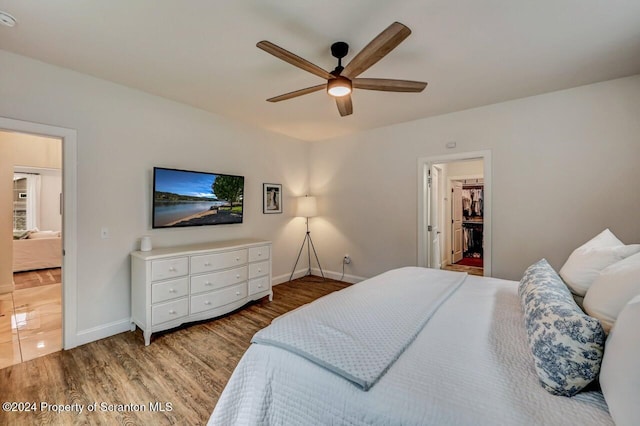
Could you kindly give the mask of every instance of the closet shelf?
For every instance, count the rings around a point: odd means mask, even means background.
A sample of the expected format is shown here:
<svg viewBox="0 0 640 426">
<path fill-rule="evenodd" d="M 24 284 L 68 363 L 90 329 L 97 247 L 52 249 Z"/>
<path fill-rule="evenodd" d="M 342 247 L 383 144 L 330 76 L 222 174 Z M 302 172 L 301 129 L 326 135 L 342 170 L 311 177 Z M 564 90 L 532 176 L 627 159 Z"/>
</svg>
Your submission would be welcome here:
<svg viewBox="0 0 640 426">
<path fill-rule="evenodd" d="M 483 220 L 463 220 L 462 224 L 483 224 Z"/>
</svg>

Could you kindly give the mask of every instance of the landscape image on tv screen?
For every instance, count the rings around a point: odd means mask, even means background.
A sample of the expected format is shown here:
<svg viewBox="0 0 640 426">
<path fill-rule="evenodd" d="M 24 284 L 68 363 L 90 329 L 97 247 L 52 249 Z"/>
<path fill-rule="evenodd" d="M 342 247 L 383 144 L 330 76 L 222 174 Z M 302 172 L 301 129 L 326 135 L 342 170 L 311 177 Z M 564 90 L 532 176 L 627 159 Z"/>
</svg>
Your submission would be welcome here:
<svg viewBox="0 0 640 426">
<path fill-rule="evenodd" d="M 155 167 L 154 172 L 153 203 L 152 228 L 159 228 L 194 226 L 243 223 L 243 198 L 244 176 L 239 176 L 162 168 Z"/>
</svg>

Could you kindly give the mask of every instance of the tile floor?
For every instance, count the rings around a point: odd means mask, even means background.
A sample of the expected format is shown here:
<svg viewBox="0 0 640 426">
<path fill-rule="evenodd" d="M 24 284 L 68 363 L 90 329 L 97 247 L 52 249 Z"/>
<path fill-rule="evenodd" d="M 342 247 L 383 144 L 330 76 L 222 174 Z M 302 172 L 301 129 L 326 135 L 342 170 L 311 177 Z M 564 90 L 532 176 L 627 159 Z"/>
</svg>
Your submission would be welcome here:
<svg viewBox="0 0 640 426">
<path fill-rule="evenodd" d="M 0 294 L 0 369 L 58 351 L 62 349 L 62 328 L 61 283 L 56 283 L 17 289 L 12 293 Z"/>
</svg>

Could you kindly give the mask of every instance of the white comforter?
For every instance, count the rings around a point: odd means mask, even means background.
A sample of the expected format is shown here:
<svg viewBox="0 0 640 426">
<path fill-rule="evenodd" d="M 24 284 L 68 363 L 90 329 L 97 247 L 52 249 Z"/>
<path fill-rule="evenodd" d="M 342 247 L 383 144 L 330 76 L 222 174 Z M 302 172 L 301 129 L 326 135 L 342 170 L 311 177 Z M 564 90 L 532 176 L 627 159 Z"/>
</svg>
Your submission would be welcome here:
<svg viewBox="0 0 640 426">
<path fill-rule="evenodd" d="M 324 424 L 357 425 L 565 425 L 569 424 L 592 425 L 613 424 L 601 393 L 596 391 L 584 392 L 572 398 L 554 396 L 546 392 L 539 384 L 529 349 L 517 292 L 517 282 L 469 276 L 458 290 L 436 312 L 408 348 L 369 391 L 364 391 L 349 381 L 297 355 L 279 348 L 254 344 L 248 349 L 233 374 L 210 419 L 209 425 L 317 425 Z"/>
<path fill-rule="evenodd" d="M 436 279 L 429 285 L 424 285 L 426 268 L 410 267 L 392 270 L 370 279 L 364 284 L 355 285 L 342 291 L 330 294 L 288 315 L 284 315 L 254 335 L 252 343 L 264 344 L 282 348 L 306 358 L 368 390 L 386 371 L 409 345 L 440 306 L 465 280 L 467 273 L 452 273 L 445 271 L 429 271 Z"/>
</svg>

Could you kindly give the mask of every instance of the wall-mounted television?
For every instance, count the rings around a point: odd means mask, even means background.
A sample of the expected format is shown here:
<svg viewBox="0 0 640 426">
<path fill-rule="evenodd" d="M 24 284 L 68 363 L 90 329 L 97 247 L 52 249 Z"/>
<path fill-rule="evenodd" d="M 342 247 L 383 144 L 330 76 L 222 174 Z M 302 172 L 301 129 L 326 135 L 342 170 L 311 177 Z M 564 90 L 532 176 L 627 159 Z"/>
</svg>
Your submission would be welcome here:
<svg viewBox="0 0 640 426">
<path fill-rule="evenodd" d="M 243 222 L 243 201 L 244 177 L 224 174 L 154 167 L 153 172 L 153 193 L 152 228 L 168 228 L 228 224 L 237 224 Z"/>
</svg>

